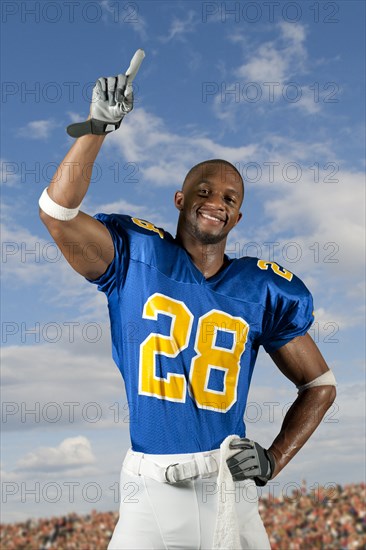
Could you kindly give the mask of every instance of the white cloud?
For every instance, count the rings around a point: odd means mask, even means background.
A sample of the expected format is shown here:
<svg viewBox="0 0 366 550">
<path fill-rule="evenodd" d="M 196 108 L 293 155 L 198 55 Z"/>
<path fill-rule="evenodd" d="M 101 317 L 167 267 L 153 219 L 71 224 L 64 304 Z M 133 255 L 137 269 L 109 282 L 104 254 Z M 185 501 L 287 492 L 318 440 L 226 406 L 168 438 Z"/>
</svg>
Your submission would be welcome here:
<svg viewBox="0 0 366 550">
<path fill-rule="evenodd" d="M 19 226 L 17 223 L 1 223 L 3 263 L 2 277 L 14 281 L 14 277 L 26 284 L 31 284 L 39 275 L 43 268 L 43 274 L 47 276 L 44 270 L 48 271 L 47 264 L 43 259 L 43 253 L 51 258 L 52 251 L 51 248 L 55 248 L 52 244 L 51 237 L 49 242 L 31 233 L 27 228 Z M 30 251 L 34 251 L 33 255 Z"/>
<path fill-rule="evenodd" d="M 295 24 L 287 22 L 281 22 L 279 26 L 280 26 L 282 37 L 291 41 L 292 45 L 299 47 L 301 47 L 302 43 L 306 40 L 306 31 L 304 26 L 300 24 Z"/>
<path fill-rule="evenodd" d="M 303 45 L 306 37 L 305 27 L 300 24 L 292 24 L 283 22 L 278 26 L 279 34 L 275 40 L 261 44 L 256 51 L 247 54 L 247 61 L 236 69 L 236 74 L 240 77 L 247 79 L 247 81 L 261 83 L 268 82 L 282 84 L 292 76 L 295 72 L 298 73 L 307 57 L 306 51 Z"/>
<path fill-rule="evenodd" d="M 18 133 L 22 136 L 31 139 L 44 139 L 48 138 L 51 132 L 55 127 L 55 123 L 53 119 L 46 119 L 48 120 L 43 119 L 43 120 L 30 121 L 27 125 L 22 128 L 20 128 Z"/>
<path fill-rule="evenodd" d="M 216 96 L 212 106 L 214 113 L 217 118 L 226 122 L 229 128 L 235 128 L 237 119 L 242 118 L 245 107 L 256 108 L 259 115 L 267 113 L 269 108 L 273 111 L 280 108 L 297 108 L 306 114 L 313 115 L 321 111 L 322 102 L 316 99 L 314 90 L 303 81 L 303 75 L 310 73 L 306 45 L 307 29 L 303 24 L 283 22 L 276 26 L 277 36 L 271 41 L 263 42 L 257 46 L 253 46 L 240 32 L 229 36 L 229 41 L 241 44 L 245 62 L 234 69 L 234 73 L 240 81 L 226 80 L 226 89 L 233 89 L 236 84 L 240 87 L 239 98 L 234 101 L 230 100 L 220 101 L 222 97 Z M 246 88 L 250 83 L 255 83 L 250 87 Z"/>
<path fill-rule="evenodd" d="M 319 324 L 320 328 L 320 338 L 325 338 L 335 342 L 335 343 L 339 341 L 339 330 L 344 330 L 362 323 L 363 319 L 362 312 L 353 310 L 351 316 L 347 311 L 347 315 L 343 315 L 338 312 L 327 309 L 321 307 L 315 310 L 314 315 L 316 320 Z"/>
<path fill-rule="evenodd" d="M 104 11 L 103 21 L 107 23 L 111 20 L 114 24 L 118 22 L 125 27 L 129 24 L 142 40 L 147 40 L 147 20 L 141 15 L 140 6 L 136 3 L 127 4 L 121 8 L 121 6 L 110 0 L 101 0 L 100 4 Z"/>
<path fill-rule="evenodd" d="M 109 214 L 112 213 L 128 213 L 133 216 L 142 216 L 151 211 L 148 207 L 149 206 L 132 204 L 125 200 L 121 199 L 113 202 L 105 203 L 98 205 L 92 209 L 96 212 L 101 212 Z"/>
<path fill-rule="evenodd" d="M 193 10 L 189 10 L 186 19 L 181 19 L 174 17 L 167 35 L 159 38 L 164 43 L 168 42 L 174 39 L 184 40 L 184 35 L 195 31 L 195 28 L 199 21 L 200 21 L 196 14 Z"/>
<path fill-rule="evenodd" d="M 302 109 L 308 114 L 314 114 L 318 113 L 321 109 L 321 105 L 320 101 L 315 101 L 314 94 L 311 89 L 307 86 L 299 87 L 299 86 L 295 89 L 294 87 L 294 93 L 293 98 L 298 98 L 298 100 L 290 103 L 290 106 L 294 108 Z"/>
<path fill-rule="evenodd" d="M 261 46 L 256 53 L 256 55 L 237 69 L 236 73 L 238 77 L 246 79 L 247 82 L 261 82 L 281 83 L 285 80 L 288 69 L 289 61 L 282 55 L 280 51 L 277 51 L 272 43 L 266 43 Z"/>
<path fill-rule="evenodd" d="M 2 482 L 4 485 L 9 482 L 10 483 L 16 483 L 20 481 L 21 479 L 21 475 L 17 472 L 13 470 L 14 471 L 8 471 L 3 468 L 3 465 L 1 465 L 0 472 L 0 478 Z"/>
<path fill-rule="evenodd" d="M 89 400 L 103 402 L 107 400 L 109 390 L 114 396 L 116 380 L 121 380 L 120 375 L 111 357 L 110 344 L 110 333 L 107 321 L 103 322 L 93 319 L 86 321 L 80 317 L 56 320 L 31 326 L 26 323 L 10 326 L 7 321 L 3 323 L 3 343 L 7 345 L 2 350 L 2 377 L 4 397 L 9 401 L 16 402 L 27 401 L 27 395 L 40 402 L 46 403 L 51 400 L 58 403 L 69 400 L 80 401 L 80 387 Z M 22 336 L 22 345 L 14 344 L 16 334 Z M 32 363 L 32 377 L 23 384 Z M 103 369 L 99 368 L 103 362 Z"/>
<path fill-rule="evenodd" d="M 177 189 L 182 183 L 184 176 L 193 165 L 207 158 L 223 158 L 233 162 L 239 159 L 249 161 L 255 153 L 257 148 L 255 144 L 246 146 L 233 147 L 221 145 L 203 134 L 193 132 L 189 135 L 174 133 L 169 130 L 162 119 L 138 107 L 133 113 L 133 118 L 126 120 L 124 124 L 124 132 L 116 132 L 110 136 L 108 144 L 120 149 L 125 159 L 133 162 L 137 162 L 144 179 L 150 182 L 155 186 L 169 186 Z M 141 141 L 141 136 L 145 137 Z"/>
<path fill-rule="evenodd" d="M 95 457 L 92 450 L 90 442 L 86 437 L 81 436 L 64 439 L 57 447 L 40 447 L 28 453 L 22 458 L 17 461 L 16 468 L 19 471 L 52 471 L 56 470 L 63 471 L 87 466 L 95 463 Z"/>
<path fill-rule="evenodd" d="M 54 242 L 50 235 L 48 240 L 40 237 L 14 221 L 14 211 L 4 203 L 3 208 L 6 212 L 6 219 L 1 223 L 2 243 L 2 257 L 3 267 L 1 276 L 4 283 L 11 287 L 13 293 L 18 288 L 30 288 L 34 285 L 38 286 L 39 295 L 38 299 L 42 300 L 42 305 L 64 309 L 71 304 L 77 315 L 96 316 L 97 319 L 105 319 L 102 313 L 105 309 L 105 298 L 98 292 L 94 286 L 86 282 L 84 278 L 74 271 L 67 262 Z"/>
<path fill-rule="evenodd" d="M 133 29 L 139 36 L 141 40 L 147 40 L 148 38 L 147 27 L 148 27 L 146 19 L 139 13 L 138 12 L 129 22 L 129 23 Z"/>
<path fill-rule="evenodd" d="M 85 120 L 85 116 L 79 114 L 71 111 L 67 111 L 67 115 L 69 116 L 71 123 L 75 123 L 84 121 Z"/>
<path fill-rule="evenodd" d="M 2 383 L 3 419 L 2 429 L 5 437 L 5 432 L 22 432 L 32 430 L 39 432 L 50 430 L 54 433 L 75 430 L 102 431 L 109 428 L 127 432 L 128 425 L 127 404 L 122 377 L 111 357 L 111 347 L 109 322 L 99 323 L 93 319 L 85 322 L 79 319 L 71 318 L 60 321 L 54 321 L 33 327 L 27 326 L 28 333 L 18 324 L 19 335 L 23 329 L 25 344 L 11 345 L 15 338 L 8 334 L 2 352 L 2 368 L 1 379 Z M 3 344 L 5 331 L 9 325 L 3 322 Z M 120 412 L 118 418 L 114 411 L 117 403 Z M 58 341 L 51 341 L 60 336 Z"/>
<path fill-rule="evenodd" d="M 322 243 L 334 243 L 333 248 L 329 245 L 327 250 L 322 251 L 323 258 L 328 254 L 329 265 L 335 270 L 335 264 L 339 264 L 337 268 L 345 272 L 349 271 L 349 266 L 352 265 L 352 276 L 364 265 L 358 251 L 363 250 L 365 237 L 364 230 L 364 215 L 363 206 L 365 199 L 364 177 L 362 173 L 343 171 L 339 171 L 336 176 L 340 183 L 324 183 L 315 184 L 311 180 L 310 174 L 304 177 L 300 184 L 277 183 L 276 188 L 276 196 L 264 201 L 264 208 L 268 223 L 266 230 L 273 234 L 277 233 L 280 227 L 281 233 L 293 235 L 296 242 L 317 242 L 321 236 Z"/>
</svg>

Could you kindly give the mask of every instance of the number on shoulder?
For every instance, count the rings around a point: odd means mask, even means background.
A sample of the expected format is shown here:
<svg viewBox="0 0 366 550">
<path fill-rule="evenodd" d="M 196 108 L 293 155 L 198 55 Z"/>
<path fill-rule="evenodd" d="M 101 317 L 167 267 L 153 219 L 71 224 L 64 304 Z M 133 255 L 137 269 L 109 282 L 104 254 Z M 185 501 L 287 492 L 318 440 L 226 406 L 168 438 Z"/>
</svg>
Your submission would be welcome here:
<svg viewBox="0 0 366 550">
<path fill-rule="evenodd" d="M 268 267 L 271 267 L 272 271 L 276 274 L 289 281 L 291 281 L 293 277 L 293 274 L 289 271 L 283 268 L 276 263 L 272 261 L 260 260 L 258 260 L 257 265 L 261 270 L 268 270 Z"/>
</svg>

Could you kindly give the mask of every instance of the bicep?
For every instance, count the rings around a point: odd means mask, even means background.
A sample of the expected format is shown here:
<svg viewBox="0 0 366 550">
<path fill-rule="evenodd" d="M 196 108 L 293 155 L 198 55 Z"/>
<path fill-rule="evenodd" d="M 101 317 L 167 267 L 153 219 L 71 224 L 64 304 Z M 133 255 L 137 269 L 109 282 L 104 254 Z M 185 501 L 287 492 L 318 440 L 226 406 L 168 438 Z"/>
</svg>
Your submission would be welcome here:
<svg viewBox="0 0 366 550">
<path fill-rule="evenodd" d="M 329 370 L 329 369 L 321 353 L 309 334 L 295 338 L 285 345 L 269 355 L 283 374 L 296 385 L 300 386 L 312 381 L 316 378 Z"/>
<path fill-rule="evenodd" d="M 56 244 L 57 244 L 65 258 L 75 271 L 91 280 L 96 279 L 104 273 L 114 258 L 114 247 L 112 238 L 107 228 L 100 222 L 94 218 L 82 212 L 81 212 L 73 219 L 67 222 L 55 220 L 42 212 L 41 219 L 48 229 Z"/>
</svg>

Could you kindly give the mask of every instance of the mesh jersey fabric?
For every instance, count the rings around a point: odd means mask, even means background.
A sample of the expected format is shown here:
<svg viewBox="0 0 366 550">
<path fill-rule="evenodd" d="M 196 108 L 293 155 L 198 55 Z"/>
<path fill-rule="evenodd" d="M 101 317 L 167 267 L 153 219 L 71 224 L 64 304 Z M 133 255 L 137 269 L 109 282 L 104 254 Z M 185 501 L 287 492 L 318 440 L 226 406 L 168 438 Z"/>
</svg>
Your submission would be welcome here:
<svg viewBox="0 0 366 550">
<path fill-rule="evenodd" d="M 313 321 L 313 301 L 310 293 L 301 280 L 273 262 L 264 262 L 252 257 L 227 260 L 225 266 L 214 276 L 206 280 L 185 251 L 170 234 L 145 221 L 118 214 L 98 214 L 94 217 L 106 226 L 112 237 L 116 255 L 103 275 L 92 281 L 107 297 L 110 316 L 113 358 L 124 379 L 130 415 L 130 435 L 133 450 L 151 454 L 192 453 L 217 449 L 229 433 L 245 437 L 244 415 L 251 378 L 260 344 L 270 353 L 308 331 Z"/>
</svg>

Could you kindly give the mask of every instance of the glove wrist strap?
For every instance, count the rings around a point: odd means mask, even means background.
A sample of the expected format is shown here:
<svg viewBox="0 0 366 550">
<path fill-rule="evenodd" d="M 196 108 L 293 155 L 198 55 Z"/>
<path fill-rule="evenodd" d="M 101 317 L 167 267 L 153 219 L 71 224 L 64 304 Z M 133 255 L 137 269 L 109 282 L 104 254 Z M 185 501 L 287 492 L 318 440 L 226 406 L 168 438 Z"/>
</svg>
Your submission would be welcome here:
<svg viewBox="0 0 366 550">
<path fill-rule="evenodd" d="M 272 476 L 275 469 L 276 464 L 275 461 L 274 455 L 268 450 L 266 450 L 266 454 L 270 462 L 271 469 L 270 476 L 270 480 Z"/>
<path fill-rule="evenodd" d="M 273 454 L 269 451 L 265 449 L 264 450 L 265 454 L 270 464 L 270 472 L 268 477 L 266 476 L 257 476 L 253 478 L 257 486 L 265 486 L 267 483 L 272 477 L 275 467 L 275 460 Z"/>
<path fill-rule="evenodd" d="M 67 127 L 67 132 L 71 137 L 78 138 L 88 134 L 99 135 L 105 135 L 118 129 L 122 121 L 122 120 L 115 122 L 109 122 L 103 121 L 96 119 L 92 118 L 80 123 L 76 123 L 72 124 Z"/>
</svg>

